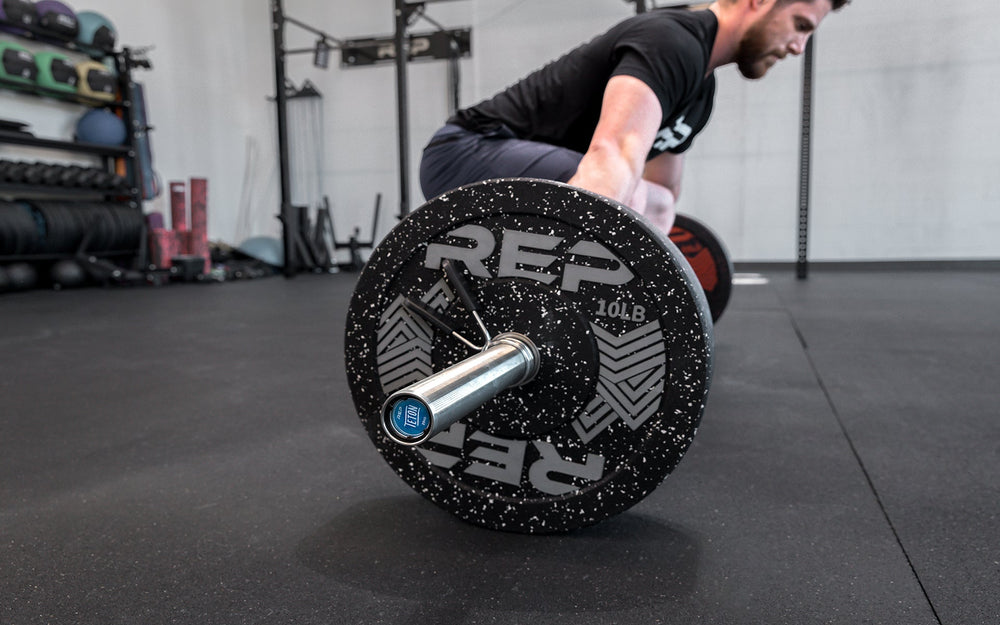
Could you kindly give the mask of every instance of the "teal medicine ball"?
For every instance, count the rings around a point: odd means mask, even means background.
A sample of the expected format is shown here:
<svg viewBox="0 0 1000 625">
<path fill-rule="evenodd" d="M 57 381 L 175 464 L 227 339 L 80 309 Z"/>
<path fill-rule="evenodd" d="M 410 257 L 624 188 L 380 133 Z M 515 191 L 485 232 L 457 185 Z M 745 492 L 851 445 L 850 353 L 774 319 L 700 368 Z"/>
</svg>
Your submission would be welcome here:
<svg viewBox="0 0 1000 625">
<path fill-rule="evenodd" d="M 77 122 L 76 131 L 76 138 L 78 142 L 106 145 L 121 145 L 126 141 L 127 133 L 125 124 L 121 118 L 106 109 L 93 109 L 84 114 Z"/>
<path fill-rule="evenodd" d="M 77 35 L 77 40 L 92 56 L 99 57 L 114 51 L 117 40 L 117 33 L 113 24 L 102 14 L 92 11 L 82 11 L 77 13 L 77 18 L 79 25 L 79 31 Z"/>
</svg>

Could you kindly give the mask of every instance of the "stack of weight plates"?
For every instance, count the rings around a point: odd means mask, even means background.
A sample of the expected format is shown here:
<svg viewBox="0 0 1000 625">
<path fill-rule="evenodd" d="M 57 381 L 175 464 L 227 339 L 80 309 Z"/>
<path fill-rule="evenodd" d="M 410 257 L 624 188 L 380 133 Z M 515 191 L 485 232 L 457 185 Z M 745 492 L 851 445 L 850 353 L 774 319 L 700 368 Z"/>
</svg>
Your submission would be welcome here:
<svg viewBox="0 0 1000 625">
<path fill-rule="evenodd" d="M 70 254 L 78 252 L 86 234 L 90 237 L 84 249 L 88 253 L 129 252 L 139 248 L 143 223 L 142 211 L 125 204 L 46 201 L 26 202 L 0 202 L 0 255 L 12 256 L 38 254 Z"/>
<path fill-rule="evenodd" d="M 0 201 L 0 256 L 18 256 L 39 253 L 44 248 L 45 224 L 29 204 L 22 202 L 14 202 Z"/>
</svg>

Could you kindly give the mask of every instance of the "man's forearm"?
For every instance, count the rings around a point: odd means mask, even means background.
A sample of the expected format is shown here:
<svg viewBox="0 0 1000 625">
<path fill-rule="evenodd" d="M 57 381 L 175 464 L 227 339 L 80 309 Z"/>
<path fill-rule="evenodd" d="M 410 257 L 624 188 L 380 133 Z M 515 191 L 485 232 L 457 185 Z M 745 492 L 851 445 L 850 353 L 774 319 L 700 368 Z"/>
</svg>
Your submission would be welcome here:
<svg viewBox="0 0 1000 625">
<path fill-rule="evenodd" d="M 630 206 L 640 178 L 640 172 L 622 156 L 621 151 L 612 147 L 604 147 L 593 144 L 581 161 L 576 173 L 568 182 L 572 185 L 600 194 Z"/>
<path fill-rule="evenodd" d="M 634 210 L 642 214 L 665 233 L 669 233 L 674 221 L 676 197 L 670 189 L 655 182 L 643 179 L 639 182 L 629 205 Z"/>
</svg>

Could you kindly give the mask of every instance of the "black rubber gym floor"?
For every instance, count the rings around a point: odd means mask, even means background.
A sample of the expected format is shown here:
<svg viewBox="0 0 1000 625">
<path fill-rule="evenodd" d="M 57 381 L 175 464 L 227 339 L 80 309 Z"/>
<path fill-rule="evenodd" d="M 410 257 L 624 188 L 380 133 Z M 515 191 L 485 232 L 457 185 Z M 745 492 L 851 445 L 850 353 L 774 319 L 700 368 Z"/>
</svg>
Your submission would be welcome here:
<svg viewBox="0 0 1000 625">
<path fill-rule="evenodd" d="M 353 412 L 341 355 L 346 308 L 356 275 L 304 276 L 225 284 L 26 293 L 0 296 L 0 367 L 0 623 L 191 624 L 286 623 L 424 624 L 787 623 L 997 624 L 1000 615 L 1000 270 L 818 270 L 804 283 L 783 269 L 768 272 L 768 285 L 739 286 L 716 331 L 715 377 L 702 427 L 687 456 L 658 490 L 625 514 L 570 535 L 537 537 L 497 533 L 464 524 L 411 491 L 378 456 Z"/>
</svg>

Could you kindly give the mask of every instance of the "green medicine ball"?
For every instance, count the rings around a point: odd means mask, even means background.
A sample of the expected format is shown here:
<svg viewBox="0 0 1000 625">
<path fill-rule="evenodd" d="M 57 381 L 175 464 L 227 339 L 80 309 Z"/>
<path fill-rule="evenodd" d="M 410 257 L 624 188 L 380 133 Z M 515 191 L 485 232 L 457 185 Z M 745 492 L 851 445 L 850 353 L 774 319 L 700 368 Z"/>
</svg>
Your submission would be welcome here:
<svg viewBox="0 0 1000 625">
<path fill-rule="evenodd" d="M 77 90 L 78 77 L 76 68 L 72 61 L 65 55 L 55 52 L 44 51 L 35 54 L 35 61 L 38 69 L 37 82 L 39 86 L 54 90 L 73 93 Z"/>
<path fill-rule="evenodd" d="M 13 81 L 25 83 L 33 83 L 38 75 L 34 55 L 22 46 L 13 42 L 0 40 L 0 77 Z"/>
</svg>

